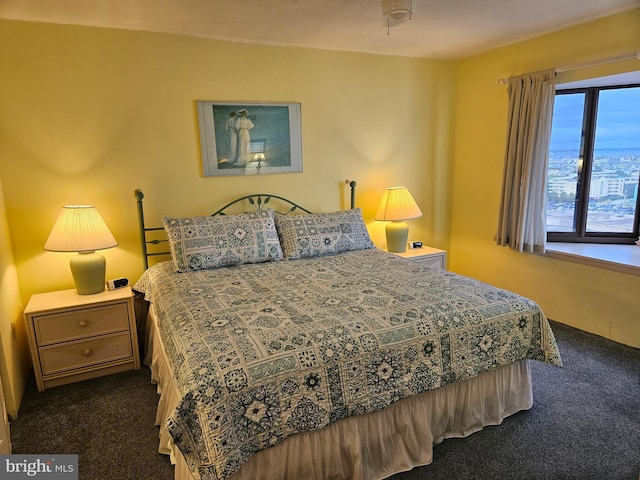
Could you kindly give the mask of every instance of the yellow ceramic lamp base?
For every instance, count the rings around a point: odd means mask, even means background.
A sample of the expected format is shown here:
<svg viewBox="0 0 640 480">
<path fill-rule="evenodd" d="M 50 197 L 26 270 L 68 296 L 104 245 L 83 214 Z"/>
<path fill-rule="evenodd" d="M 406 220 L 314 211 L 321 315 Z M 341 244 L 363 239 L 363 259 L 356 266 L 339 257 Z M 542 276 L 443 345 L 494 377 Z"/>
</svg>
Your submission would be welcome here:
<svg viewBox="0 0 640 480">
<path fill-rule="evenodd" d="M 78 295 L 89 295 L 99 293 L 105 290 L 105 275 L 106 261 L 104 256 L 95 252 L 81 252 L 74 256 L 70 262 L 71 269 Z"/>
<path fill-rule="evenodd" d="M 408 236 L 408 225 L 403 221 L 393 221 L 388 223 L 385 229 L 387 244 L 387 251 L 395 253 L 401 253 L 406 251 Z"/>
</svg>

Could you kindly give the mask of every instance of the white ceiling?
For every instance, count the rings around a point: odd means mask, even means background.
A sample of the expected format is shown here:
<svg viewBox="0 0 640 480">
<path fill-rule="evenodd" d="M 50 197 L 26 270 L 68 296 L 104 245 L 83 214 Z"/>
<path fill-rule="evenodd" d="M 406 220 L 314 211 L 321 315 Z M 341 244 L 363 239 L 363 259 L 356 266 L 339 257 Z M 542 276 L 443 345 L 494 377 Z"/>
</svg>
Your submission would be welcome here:
<svg viewBox="0 0 640 480">
<path fill-rule="evenodd" d="M 416 12 L 412 19 L 393 26 L 388 30 L 382 14 L 380 0 L 0 0 L 0 18 L 171 33 L 231 41 L 293 46 L 428 58 L 455 59 L 475 54 L 566 27 L 635 8 L 640 8 L 640 0 L 415 0 Z"/>
</svg>

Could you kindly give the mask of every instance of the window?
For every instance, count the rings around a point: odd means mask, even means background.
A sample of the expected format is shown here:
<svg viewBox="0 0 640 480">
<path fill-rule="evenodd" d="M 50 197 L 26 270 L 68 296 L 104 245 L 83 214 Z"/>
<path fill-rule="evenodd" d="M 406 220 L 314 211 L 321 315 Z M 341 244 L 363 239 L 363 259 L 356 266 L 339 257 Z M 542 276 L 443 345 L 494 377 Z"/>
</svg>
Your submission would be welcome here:
<svg viewBox="0 0 640 480">
<path fill-rule="evenodd" d="M 640 205 L 638 187 L 640 176 L 640 84 L 610 87 L 593 87 L 557 91 L 555 99 L 547 176 L 547 204 L 546 221 L 548 242 L 632 243 L 639 237 Z"/>
</svg>

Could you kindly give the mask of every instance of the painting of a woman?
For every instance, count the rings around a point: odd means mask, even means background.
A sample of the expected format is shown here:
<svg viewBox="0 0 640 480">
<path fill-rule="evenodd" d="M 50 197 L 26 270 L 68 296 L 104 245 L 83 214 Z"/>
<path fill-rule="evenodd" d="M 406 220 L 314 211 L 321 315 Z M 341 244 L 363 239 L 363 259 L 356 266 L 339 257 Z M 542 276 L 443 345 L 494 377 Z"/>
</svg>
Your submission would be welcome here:
<svg viewBox="0 0 640 480">
<path fill-rule="evenodd" d="M 235 111 L 231 111 L 226 123 L 227 140 L 226 138 L 227 146 L 227 155 L 226 159 L 229 164 L 233 164 L 237 159 L 238 137 L 236 127 L 237 115 Z"/>
<path fill-rule="evenodd" d="M 198 116 L 202 158 L 202 169 L 204 176 L 231 175 L 248 175 L 301 172 L 302 167 L 301 118 L 300 103 L 259 102 L 253 103 L 196 101 Z"/>
<path fill-rule="evenodd" d="M 248 117 L 248 113 L 247 109 L 239 110 L 236 122 L 236 127 L 238 140 L 237 157 L 236 164 L 241 165 L 245 165 L 250 162 L 249 154 L 250 138 L 249 130 L 255 126 Z"/>
</svg>

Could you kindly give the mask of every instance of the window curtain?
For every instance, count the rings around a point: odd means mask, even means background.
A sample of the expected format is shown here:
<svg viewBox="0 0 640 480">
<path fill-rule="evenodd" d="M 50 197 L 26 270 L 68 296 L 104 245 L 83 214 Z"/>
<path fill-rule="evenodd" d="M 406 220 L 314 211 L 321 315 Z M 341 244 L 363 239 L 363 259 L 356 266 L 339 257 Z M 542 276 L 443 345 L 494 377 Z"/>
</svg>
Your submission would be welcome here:
<svg viewBox="0 0 640 480">
<path fill-rule="evenodd" d="M 555 72 L 550 70 L 509 78 L 508 83 L 509 108 L 502 191 L 497 234 L 495 239 L 498 245 L 507 246 L 519 252 L 544 252 L 546 243 L 546 195 L 548 155 L 555 90 Z"/>
</svg>

